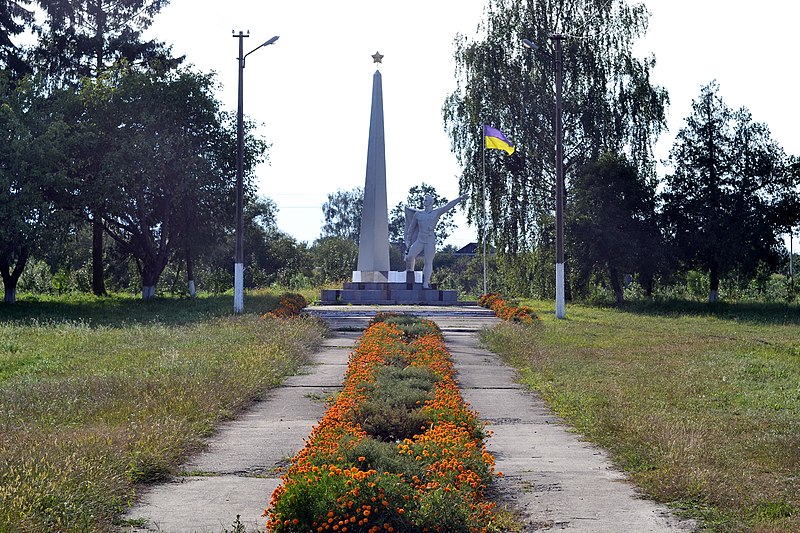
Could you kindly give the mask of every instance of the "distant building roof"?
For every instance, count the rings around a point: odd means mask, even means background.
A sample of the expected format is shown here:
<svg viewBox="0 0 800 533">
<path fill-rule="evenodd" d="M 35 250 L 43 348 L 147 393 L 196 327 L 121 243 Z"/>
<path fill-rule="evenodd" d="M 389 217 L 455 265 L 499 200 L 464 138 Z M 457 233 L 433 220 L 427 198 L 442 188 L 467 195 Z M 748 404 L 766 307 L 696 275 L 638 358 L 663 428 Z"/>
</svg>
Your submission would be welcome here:
<svg viewBox="0 0 800 533">
<path fill-rule="evenodd" d="M 460 249 L 454 252 L 454 255 L 469 256 L 473 256 L 477 255 L 482 252 L 479 247 L 478 243 L 473 242 L 466 245 Z M 494 247 L 489 246 L 488 251 L 489 255 L 494 255 L 495 251 Z"/>
</svg>

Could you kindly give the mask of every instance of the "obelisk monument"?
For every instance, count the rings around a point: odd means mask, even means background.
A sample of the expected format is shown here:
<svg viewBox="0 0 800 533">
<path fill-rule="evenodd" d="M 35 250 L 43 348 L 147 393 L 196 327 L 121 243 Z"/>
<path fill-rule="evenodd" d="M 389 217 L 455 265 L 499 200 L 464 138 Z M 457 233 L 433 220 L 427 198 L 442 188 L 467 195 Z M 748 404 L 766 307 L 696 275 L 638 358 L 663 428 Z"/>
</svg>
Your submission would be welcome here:
<svg viewBox="0 0 800 533">
<path fill-rule="evenodd" d="M 457 290 L 438 290 L 435 285 L 423 286 L 423 271 L 390 271 L 388 219 L 382 81 L 380 70 L 376 70 L 373 77 L 373 83 L 367 161 L 359 245 L 357 270 L 353 271 L 351 282 L 345 282 L 342 289 L 322 289 L 321 294 L 322 304 L 375 305 L 405 304 L 414 305 L 434 304 L 439 305 L 451 305 L 457 303 Z M 372 56 L 375 63 L 381 63 L 383 56 L 377 52 Z"/>
<path fill-rule="evenodd" d="M 373 83 L 366 172 L 360 233 L 357 269 L 353 274 L 353 282 L 388 282 L 390 264 L 389 257 L 388 219 L 383 103 L 382 94 L 382 79 L 380 71 L 376 70 L 373 76 Z M 372 56 L 375 63 L 380 64 L 383 56 L 377 52 Z"/>
</svg>

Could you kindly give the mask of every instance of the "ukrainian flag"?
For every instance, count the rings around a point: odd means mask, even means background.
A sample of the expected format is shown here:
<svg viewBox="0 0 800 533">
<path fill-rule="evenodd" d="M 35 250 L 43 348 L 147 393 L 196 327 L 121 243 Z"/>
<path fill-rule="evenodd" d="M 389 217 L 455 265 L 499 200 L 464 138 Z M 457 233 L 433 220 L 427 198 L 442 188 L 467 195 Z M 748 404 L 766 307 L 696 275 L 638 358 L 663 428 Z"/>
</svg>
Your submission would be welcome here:
<svg viewBox="0 0 800 533">
<path fill-rule="evenodd" d="M 504 134 L 497 129 L 484 124 L 483 128 L 485 144 L 485 147 L 491 149 L 498 149 L 506 151 L 508 155 L 512 155 L 514 153 L 515 149 L 512 143 L 506 138 Z"/>
</svg>

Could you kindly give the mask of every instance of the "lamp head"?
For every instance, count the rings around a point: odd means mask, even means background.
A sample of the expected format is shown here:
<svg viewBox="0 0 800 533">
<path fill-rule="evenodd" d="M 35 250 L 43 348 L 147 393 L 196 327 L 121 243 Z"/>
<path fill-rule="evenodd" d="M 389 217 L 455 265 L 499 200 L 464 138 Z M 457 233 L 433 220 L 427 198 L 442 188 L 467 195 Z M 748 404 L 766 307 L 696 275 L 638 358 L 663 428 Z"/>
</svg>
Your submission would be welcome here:
<svg viewBox="0 0 800 533">
<path fill-rule="evenodd" d="M 542 49 L 539 46 L 528 39 L 522 39 L 523 45 L 528 48 L 534 50 L 538 50 Z"/>
<path fill-rule="evenodd" d="M 272 44 L 276 42 L 279 38 L 279 36 L 274 36 L 268 40 L 261 45 L 262 46 L 267 46 Z"/>
</svg>

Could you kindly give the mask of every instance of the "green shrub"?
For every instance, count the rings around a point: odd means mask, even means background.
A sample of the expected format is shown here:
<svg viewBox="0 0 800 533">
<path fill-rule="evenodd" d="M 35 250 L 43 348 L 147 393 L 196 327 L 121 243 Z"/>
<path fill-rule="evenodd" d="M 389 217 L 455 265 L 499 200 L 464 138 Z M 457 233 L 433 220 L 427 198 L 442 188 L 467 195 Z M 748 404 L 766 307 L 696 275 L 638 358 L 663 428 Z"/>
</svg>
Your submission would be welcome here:
<svg viewBox="0 0 800 533">
<path fill-rule="evenodd" d="M 411 314 L 404 314 L 389 312 L 378 312 L 371 321 L 370 325 L 380 322 L 383 322 L 397 326 L 403 333 L 406 341 L 411 341 L 417 338 L 430 334 L 440 335 L 441 331 L 433 321 L 421 319 Z"/>
<path fill-rule="evenodd" d="M 427 429 L 427 418 L 418 410 L 411 410 L 401 406 L 395 405 L 385 400 L 372 400 L 363 402 L 354 413 L 354 421 L 361 426 L 368 435 L 385 442 L 394 442 L 413 437 Z"/>
<path fill-rule="evenodd" d="M 426 401 L 433 398 L 433 391 L 437 378 L 429 369 L 422 367 L 411 367 L 399 368 L 395 366 L 381 366 L 375 375 L 375 381 L 367 383 L 360 390 L 368 397 L 354 412 L 354 420 L 371 436 L 384 441 L 397 441 L 412 437 L 427 429 L 427 418 L 420 410 Z"/>
</svg>

